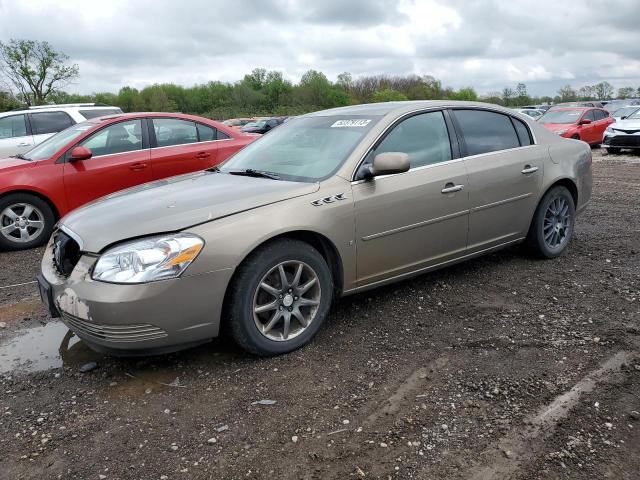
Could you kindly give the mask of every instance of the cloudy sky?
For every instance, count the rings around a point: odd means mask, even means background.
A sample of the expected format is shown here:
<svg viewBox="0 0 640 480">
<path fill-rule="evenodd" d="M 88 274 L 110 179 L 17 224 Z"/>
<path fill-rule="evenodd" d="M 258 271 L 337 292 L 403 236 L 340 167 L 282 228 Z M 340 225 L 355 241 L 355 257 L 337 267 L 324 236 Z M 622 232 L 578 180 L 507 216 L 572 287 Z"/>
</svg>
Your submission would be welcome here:
<svg viewBox="0 0 640 480">
<path fill-rule="evenodd" d="M 0 41 L 16 38 L 46 40 L 69 55 L 80 67 L 80 79 L 66 90 L 82 93 L 118 90 L 123 84 L 138 87 L 166 81 L 188 85 L 212 80 L 235 81 L 257 66 L 282 71 L 291 81 L 298 81 L 303 72 L 311 68 L 325 72 L 332 81 L 340 72 L 349 71 L 354 77 L 365 74 L 429 74 L 456 88 L 469 85 L 484 93 L 525 82 L 531 94 L 551 94 L 567 83 L 577 87 L 607 79 L 616 87 L 627 86 L 640 87 L 640 0 L 581 0 L 577 2 L 508 0 L 310 0 L 173 0 L 80 0 L 0 0 Z"/>
</svg>

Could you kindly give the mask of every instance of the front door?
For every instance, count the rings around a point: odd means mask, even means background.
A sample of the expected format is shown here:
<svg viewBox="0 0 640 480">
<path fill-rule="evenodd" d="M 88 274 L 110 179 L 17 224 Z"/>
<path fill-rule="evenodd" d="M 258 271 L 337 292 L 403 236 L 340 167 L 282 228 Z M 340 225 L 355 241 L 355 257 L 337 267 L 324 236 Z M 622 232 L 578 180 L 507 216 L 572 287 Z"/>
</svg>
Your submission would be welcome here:
<svg viewBox="0 0 640 480">
<path fill-rule="evenodd" d="M 436 111 L 414 115 L 402 121 L 373 149 L 367 158 L 369 163 L 376 154 L 387 152 L 403 152 L 409 155 L 411 168 L 408 172 L 355 182 L 352 187 L 355 209 L 357 244 L 357 274 L 359 286 L 374 283 L 436 265 L 463 254 L 467 246 L 468 212 L 467 174 L 463 160 L 453 158 L 449 134 L 443 112 Z"/>
<path fill-rule="evenodd" d="M 94 133 L 78 144 L 92 150 L 93 156 L 86 160 L 64 163 L 64 185 L 70 209 L 74 209 L 99 197 L 153 180 L 149 149 L 143 143 L 142 127 L 140 118 L 110 125 Z"/>
<path fill-rule="evenodd" d="M 469 253 L 473 253 L 525 237 L 535 208 L 542 179 L 544 161 L 548 156 L 547 147 L 533 144 L 531 134 L 525 123 L 518 119 L 505 114 L 486 110 L 457 109 L 453 112 L 462 137 L 461 148 L 465 155 L 465 163 L 469 178 L 468 186 L 470 214 L 469 221 Z"/>
</svg>

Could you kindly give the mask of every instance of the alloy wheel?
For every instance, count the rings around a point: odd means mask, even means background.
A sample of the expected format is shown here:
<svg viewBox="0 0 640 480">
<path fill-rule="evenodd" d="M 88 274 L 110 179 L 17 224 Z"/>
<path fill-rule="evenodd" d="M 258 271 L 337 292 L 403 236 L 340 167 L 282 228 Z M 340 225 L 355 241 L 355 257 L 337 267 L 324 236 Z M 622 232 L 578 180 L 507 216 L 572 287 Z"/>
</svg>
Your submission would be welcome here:
<svg viewBox="0 0 640 480">
<path fill-rule="evenodd" d="M 40 236 L 45 227 L 44 216 L 41 210 L 28 203 L 16 203 L 5 208 L 0 214 L 0 234 L 11 242 L 18 243 L 26 243 L 34 240 Z"/>
<path fill-rule="evenodd" d="M 306 330 L 314 319 L 320 305 L 321 293 L 320 281 L 316 272 L 306 263 L 299 261 L 287 261 L 274 266 L 264 275 L 255 291 L 253 303 L 253 315 L 255 324 L 261 334 L 273 341 L 287 341 L 299 335 Z"/>
<path fill-rule="evenodd" d="M 543 232 L 545 244 L 550 248 L 555 250 L 563 247 L 568 240 L 571 226 L 570 209 L 568 201 L 564 198 L 560 197 L 556 197 L 550 203 L 545 213 L 543 228 Z"/>
</svg>

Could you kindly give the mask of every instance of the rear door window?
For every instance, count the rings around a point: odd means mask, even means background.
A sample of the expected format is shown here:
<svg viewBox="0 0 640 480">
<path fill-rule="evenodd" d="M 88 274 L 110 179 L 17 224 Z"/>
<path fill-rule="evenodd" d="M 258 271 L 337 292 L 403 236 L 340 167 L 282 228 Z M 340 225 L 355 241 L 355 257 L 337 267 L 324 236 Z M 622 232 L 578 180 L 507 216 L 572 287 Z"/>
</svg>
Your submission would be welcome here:
<svg viewBox="0 0 640 480">
<path fill-rule="evenodd" d="M 26 136 L 27 134 L 26 120 L 25 115 L 12 115 L 4 118 L 0 118 L 0 139 L 5 139 Z"/>
<path fill-rule="evenodd" d="M 75 123 L 67 113 L 63 112 L 39 112 L 30 114 L 31 122 L 34 135 L 56 133 L 65 129 L 75 124 Z"/>
<path fill-rule="evenodd" d="M 153 122 L 157 145 L 157 147 L 164 147 L 194 143 L 198 142 L 198 136 L 195 122 L 171 118 L 153 118 Z"/>
<path fill-rule="evenodd" d="M 596 110 L 595 109 L 594 114 L 596 121 L 602 120 L 608 117 L 608 115 L 605 111 L 601 110 Z"/>
<path fill-rule="evenodd" d="M 117 123 L 104 128 L 93 134 L 79 144 L 90 149 L 95 157 L 138 150 L 142 150 L 142 137 L 141 120 L 140 119 Z"/>
<path fill-rule="evenodd" d="M 79 112 L 86 120 L 98 117 L 110 115 L 123 113 L 121 109 L 117 108 L 109 109 L 104 108 L 102 109 L 80 109 Z"/>
<path fill-rule="evenodd" d="M 520 143 L 518 136 L 509 116 L 500 113 L 482 110 L 459 110 L 452 110 L 459 125 L 466 144 L 468 156 L 475 155 L 519 147 Z"/>
<path fill-rule="evenodd" d="M 586 112 L 582 118 L 582 120 L 588 120 L 595 121 L 595 117 L 594 112 L 593 110 L 589 110 L 591 111 Z"/>
</svg>

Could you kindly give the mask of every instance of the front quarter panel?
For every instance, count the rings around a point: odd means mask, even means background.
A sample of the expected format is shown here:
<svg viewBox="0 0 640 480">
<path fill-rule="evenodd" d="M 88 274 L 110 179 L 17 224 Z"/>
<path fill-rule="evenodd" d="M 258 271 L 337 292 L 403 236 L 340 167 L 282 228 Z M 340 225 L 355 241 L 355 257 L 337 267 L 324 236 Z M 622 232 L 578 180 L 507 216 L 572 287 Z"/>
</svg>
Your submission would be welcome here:
<svg viewBox="0 0 640 480">
<path fill-rule="evenodd" d="M 184 274 L 195 275 L 227 268 L 235 269 L 258 246 L 277 236 L 299 231 L 312 232 L 323 236 L 331 242 L 337 251 L 343 266 L 344 289 L 349 289 L 355 278 L 355 259 L 353 205 L 350 183 L 339 177 L 333 177 L 320 184 L 318 190 L 314 193 L 282 201 L 220 219 L 187 229 L 200 236 L 206 241 L 204 250 Z M 334 197 L 342 193 L 342 199 L 331 198 L 328 203 L 321 200 L 326 197 Z M 313 202 L 320 200 L 316 207 Z"/>
</svg>

